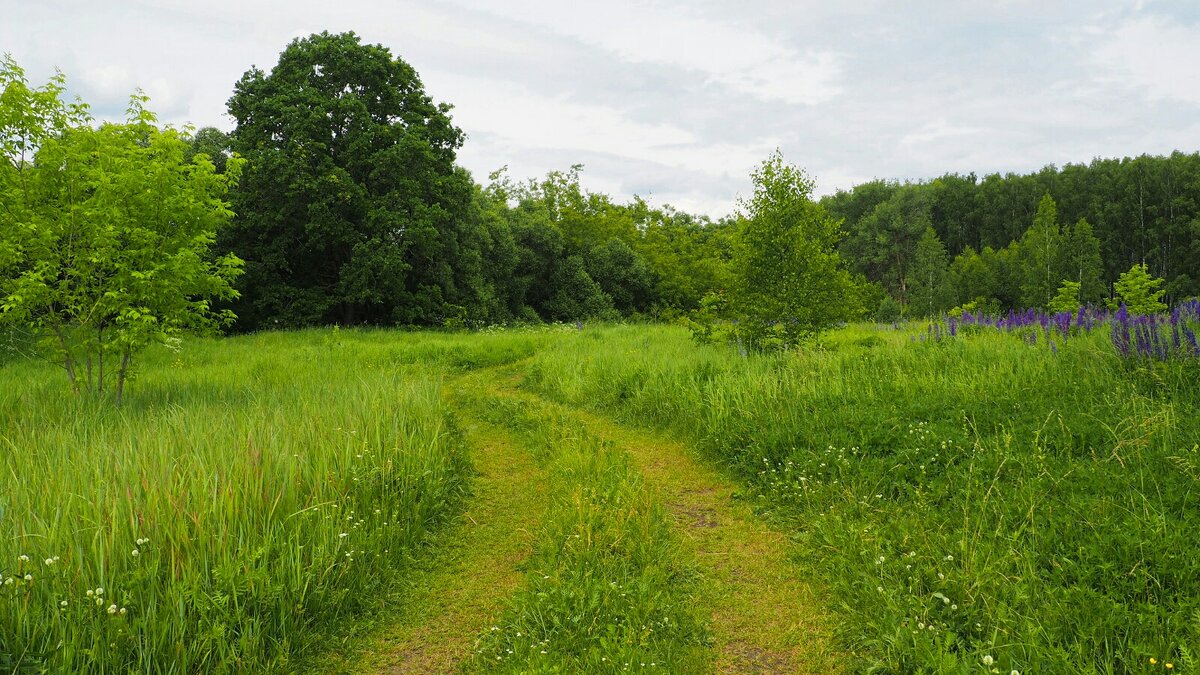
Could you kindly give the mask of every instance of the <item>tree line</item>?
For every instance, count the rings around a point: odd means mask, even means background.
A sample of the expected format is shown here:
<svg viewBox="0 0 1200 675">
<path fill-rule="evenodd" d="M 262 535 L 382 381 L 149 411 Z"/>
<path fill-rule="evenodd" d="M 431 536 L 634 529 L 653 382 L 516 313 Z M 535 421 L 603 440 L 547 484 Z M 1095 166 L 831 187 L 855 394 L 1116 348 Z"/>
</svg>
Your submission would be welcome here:
<svg viewBox="0 0 1200 675">
<path fill-rule="evenodd" d="M 945 175 L 932 181 L 910 183 L 875 180 L 824 198 L 821 204 L 843 220 L 847 235 L 840 248 L 855 270 L 880 286 L 875 295 L 884 314 L 896 313 L 902 305 L 910 314 L 925 315 L 968 304 L 995 311 L 1028 307 L 1047 307 L 1065 281 L 1080 284 L 1079 298 L 1084 302 L 1099 302 L 1111 296 L 1115 282 L 1135 265 L 1144 265 L 1148 273 L 1165 281 L 1165 296 L 1174 302 L 1200 294 L 1200 153 L 1118 159 L 1097 159 L 1086 165 L 1048 166 L 1032 174 Z"/>
<path fill-rule="evenodd" d="M 964 309 L 996 311 L 1022 307 L 1063 307 L 1105 300 L 1131 266 L 1145 276 L 1123 282 L 1152 290 L 1162 277 L 1168 301 L 1200 292 L 1200 154 L 1099 161 L 1024 175 L 948 176 L 919 183 L 872 181 L 814 202 L 810 177 L 775 154 L 754 171 L 755 191 L 736 214 L 716 220 L 635 199 L 622 203 L 582 187 L 579 166 L 519 181 L 500 169 L 480 185 L 455 159 L 466 138 L 452 120 L 450 106 L 429 98 L 415 69 L 383 46 L 363 44 L 354 33 L 322 33 L 291 41 L 269 72 L 252 66 L 235 85 L 228 106 L 234 130 L 160 128 L 139 91 L 132 98 L 127 122 L 95 125 L 83 103 L 63 101 L 64 77 L 33 88 L 12 58 L 4 58 L 0 75 L 0 320 L 34 332 L 78 386 L 103 390 L 111 377 L 122 387 L 133 353 L 150 342 L 170 343 L 180 332 L 227 327 L 243 331 L 323 325 L 475 326 L 500 323 L 645 317 L 686 319 L 702 339 L 725 339 L 751 349 L 789 346 L 829 325 L 865 314 L 882 320 Z"/>
</svg>

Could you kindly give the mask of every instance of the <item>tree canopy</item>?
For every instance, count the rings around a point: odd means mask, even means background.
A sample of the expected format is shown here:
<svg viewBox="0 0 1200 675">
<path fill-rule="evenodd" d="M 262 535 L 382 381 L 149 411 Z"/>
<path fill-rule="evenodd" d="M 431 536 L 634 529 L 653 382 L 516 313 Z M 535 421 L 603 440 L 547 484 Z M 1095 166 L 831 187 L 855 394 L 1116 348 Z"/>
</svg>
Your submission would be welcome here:
<svg viewBox="0 0 1200 675">
<path fill-rule="evenodd" d="M 208 254 L 217 230 L 232 217 L 223 198 L 242 166 L 237 158 L 229 158 L 225 174 L 219 174 L 205 153 L 184 161 L 190 144 L 187 135 L 171 128 L 160 129 L 142 94 L 132 96 L 126 123 L 92 126 L 85 105 L 62 101 L 65 80 L 60 74 L 40 88 L 30 88 L 22 70 L 8 57 L 0 67 L 1 98 L 0 141 L 0 263 L 0 319 L 35 330 L 45 348 L 65 370 L 73 388 L 106 391 L 110 386 L 119 400 L 136 353 L 151 343 L 171 343 L 181 332 L 211 329 L 232 319 L 227 311 L 215 311 L 210 303 L 237 296 L 230 284 L 240 271 L 241 261 L 231 255 L 215 257 Z"/>
<path fill-rule="evenodd" d="M 269 73 L 253 67 L 238 82 L 227 106 L 237 125 L 231 135 L 232 147 L 250 162 L 233 202 L 240 216 L 221 243 L 247 260 L 243 299 L 236 307 L 246 326 L 293 326 L 335 322 L 432 323 L 454 313 L 454 307 L 478 301 L 469 293 L 479 268 L 462 263 L 459 250 L 474 243 L 473 221 L 467 217 L 473 192 L 471 178 L 453 163 L 464 134 L 452 123 L 447 104 L 434 103 L 426 94 L 415 69 L 382 46 L 362 44 L 356 35 L 323 33 L 292 41 Z"/>
</svg>

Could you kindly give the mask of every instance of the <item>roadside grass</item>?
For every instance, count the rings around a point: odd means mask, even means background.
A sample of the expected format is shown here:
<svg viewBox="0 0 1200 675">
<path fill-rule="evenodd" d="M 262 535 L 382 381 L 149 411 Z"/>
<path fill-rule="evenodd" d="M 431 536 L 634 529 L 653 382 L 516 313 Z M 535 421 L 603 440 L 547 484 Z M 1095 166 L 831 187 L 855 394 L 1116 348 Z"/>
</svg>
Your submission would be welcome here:
<svg viewBox="0 0 1200 675">
<path fill-rule="evenodd" d="M 833 599 L 841 643 L 861 658 L 858 668 L 891 672 L 1191 672 L 1200 653 L 1200 567 L 1194 554 L 1200 531 L 1200 380 L 1194 363 L 1136 364 L 1117 359 L 1103 332 L 1070 340 L 1055 353 L 1008 335 L 987 333 L 936 342 L 910 342 L 911 332 L 854 325 L 800 354 L 743 358 L 731 350 L 695 347 L 684 330 L 667 327 L 610 327 L 585 331 L 549 345 L 530 361 L 526 386 L 557 400 L 666 430 L 734 469 L 749 483 L 761 509 L 790 522 L 807 568 Z"/>
<path fill-rule="evenodd" d="M 356 627 L 336 649 L 307 663 L 304 671 L 312 673 L 456 673 L 463 662 L 473 658 L 477 639 L 501 613 L 510 595 L 525 583 L 524 566 L 532 550 L 534 534 L 546 511 L 546 476 L 525 448 L 516 443 L 507 432 L 459 411 L 455 412 L 465 436 L 472 469 L 467 482 L 469 493 L 463 508 L 446 527 L 440 528 L 427 539 L 413 563 L 387 592 L 374 625 Z M 458 386 L 452 379 L 446 386 L 452 391 Z"/>
<path fill-rule="evenodd" d="M 269 333 L 219 340 L 190 340 L 178 354 L 160 348 L 147 354 L 123 405 L 69 394 L 61 373 L 50 365 L 21 359 L 0 366 L 0 662 L 0 669 L 63 672 L 264 672 L 293 670 L 300 659 L 326 648 L 327 638 L 374 606 L 409 565 L 415 546 L 461 505 L 466 464 L 461 433 L 440 395 L 442 373 L 526 358 L 552 331 L 515 331 L 486 336 L 360 331 Z"/>
<path fill-rule="evenodd" d="M 507 611 L 483 634 L 469 670 L 483 672 L 614 672 L 653 670 L 668 672 L 698 672 L 709 668 L 708 635 L 695 607 L 698 584 L 694 563 L 680 546 L 670 520 L 624 452 L 590 435 L 578 422 L 536 403 L 497 395 L 481 382 L 478 387 L 460 389 L 459 403 L 477 414 L 513 429 L 548 468 L 550 489 L 549 509 L 536 534 L 533 553 L 527 564 L 526 585 L 512 597 Z"/>
</svg>

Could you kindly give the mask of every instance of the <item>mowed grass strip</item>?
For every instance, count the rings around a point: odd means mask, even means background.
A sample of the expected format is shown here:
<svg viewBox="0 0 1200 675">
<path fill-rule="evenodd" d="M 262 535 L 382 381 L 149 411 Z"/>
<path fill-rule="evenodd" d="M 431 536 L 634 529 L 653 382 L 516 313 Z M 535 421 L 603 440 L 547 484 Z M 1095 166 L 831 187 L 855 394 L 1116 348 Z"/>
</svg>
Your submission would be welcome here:
<svg viewBox="0 0 1200 675">
<path fill-rule="evenodd" d="M 735 498 L 740 486 L 715 467 L 699 459 L 692 450 L 667 436 L 619 424 L 599 415 L 538 399 L 545 409 L 582 424 L 588 434 L 608 442 L 630 455 L 648 487 L 667 510 L 677 531 L 695 557 L 700 577 L 697 606 L 708 615 L 713 654 L 712 668 L 717 672 L 807 672 L 836 673 L 846 668 L 846 655 L 833 646 L 832 621 L 826 613 L 826 604 L 802 578 L 792 559 L 792 548 L 786 535 L 755 514 L 751 502 Z M 530 399 L 531 393 L 505 389 L 502 395 Z M 501 382 L 513 386 L 517 381 L 509 377 Z"/>
<path fill-rule="evenodd" d="M 506 612 L 484 631 L 475 658 L 467 669 L 482 672 L 581 672 L 596 673 L 638 671 L 695 672 L 709 670 L 711 657 L 703 615 L 695 610 L 700 588 L 694 560 L 680 544 L 670 519 L 625 452 L 588 434 L 581 425 L 533 402 L 497 396 L 495 386 L 479 379 L 474 390 L 463 399 L 467 406 L 516 430 L 550 473 L 550 507 L 538 531 L 528 567 L 527 584 L 512 599 Z"/>
</svg>

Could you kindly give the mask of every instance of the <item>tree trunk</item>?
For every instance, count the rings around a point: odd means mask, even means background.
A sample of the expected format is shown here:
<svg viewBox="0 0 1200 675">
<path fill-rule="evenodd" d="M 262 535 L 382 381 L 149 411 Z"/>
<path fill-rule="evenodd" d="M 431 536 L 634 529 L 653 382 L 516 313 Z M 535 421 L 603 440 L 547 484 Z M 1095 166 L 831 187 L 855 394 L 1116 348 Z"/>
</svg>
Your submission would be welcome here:
<svg viewBox="0 0 1200 675">
<path fill-rule="evenodd" d="M 74 394 L 79 395 L 79 387 L 74 367 L 74 361 L 60 326 L 56 326 L 54 330 L 63 354 L 64 362 L 64 367 L 67 373 L 70 385 Z"/>
<path fill-rule="evenodd" d="M 126 381 L 131 359 L 131 348 L 127 346 L 122 354 L 120 367 L 118 371 L 115 394 L 115 399 L 118 404 L 122 401 L 124 385 Z"/>
</svg>

